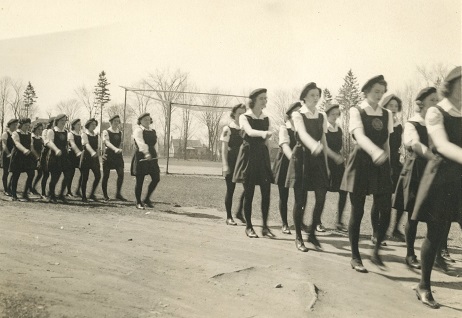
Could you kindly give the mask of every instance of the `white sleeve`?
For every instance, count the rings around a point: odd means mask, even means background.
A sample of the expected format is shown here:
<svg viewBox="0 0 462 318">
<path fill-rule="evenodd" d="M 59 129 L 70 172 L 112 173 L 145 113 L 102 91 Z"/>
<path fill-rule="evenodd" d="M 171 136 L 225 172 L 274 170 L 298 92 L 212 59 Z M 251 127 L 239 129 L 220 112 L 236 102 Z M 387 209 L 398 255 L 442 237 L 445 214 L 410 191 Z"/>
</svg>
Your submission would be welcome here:
<svg viewBox="0 0 462 318">
<path fill-rule="evenodd" d="M 5 131 L 2 135 L 2 141 L 5 141 L 6 142 L 8 138 L 8 133 L 6 132 Z"/>
<path fill-rule="evenodd" d="M 231 132 L 229 126 L 225 126 L 223 129 L 222 133 L 220 137 L 220 141 L 229 143 Z"/>
<path fill-rule="evenodd" d="M 68 137 L 68 142 L 75 141 L 74 136 L 75 135 L 71 132 L 68 132 L 67 139 Z"/>
<path fill-rule="evenodd" d="M 327 117 L 326 113 L 322 112 L 323 118 L 324 118 L 323 121 L 323 131 L 325 135 L 328 131 L 328 124 Z"/>
<path fill-rule="evenodd" d="M 51 149 L 56 153 L 60 150 L 58 148 L 54 143 L 54 139 L 55 135 L 54 133 L 54 129 L 48 129 L 47 134 L 47 146 Z"/>
<path fill-rule="evenodd" d="M 16 148 L 23 153 L 26 154 L 30 151 L 21 144 L 20 139 L 19 133 L 15 131 L 15 132 L 12 133 L 12 138 L 14 142 Z"/>
<path fill-rule="evenodd" d="M 428 110 L 425 117 L 425 122 L 427 129 L 428 133 L 430 134 L 436 131 L 437 130 L 441 129 L 445 130 L 444 123 L 444 118 L 443 114 L 439 111 L 439 109 L 435 107 L 432 107 L 428 109 Z"/>
<path fill-rule="evenodd" d="M 107 130 L 104 130 L 103 133 L 103 141 L 106 146 L 107 147 L 113 150 L 113 151 L 117 151 L 119 149 L 113 145 L 110 141 L 109 136 L 109 134 Z"/>
<path fill-rule="evenodd" d="M 48 141 L 48 129 L 44 129 L 42 132 L 42 138 L 44 142 L 44 145 L 46 145 Z"/>
<path fill-rule="evenodd" d="M 394 130 L 394 123 L 393 114 L 390 110 L 386 109 L 386 110 L 388 113 L 388 128 L 387 126 L 389 134 L 391 134 Z"/>
<path fill-rule="evenodd" d="M 95 153 L 96 153 L 98 149 L 93 149 L 89 142 L 88 136 L 87 133 L 83 133 L 82 136 L 82 144 L 90 153 L 92 157 Z M 99 142 L 98 143 L 99 145 Z"/>
<path fill-rule="evenodd" d="M 402 137 L 403 139 L 403 143 L 405 147 L 412 147 L 413 143 L 420 142 L 420 139 L 417 131 L 415 127 L 412 123 L 406 122 L 404 126 L 404 129 Z"/>
<path fill-rule="evenodd" d="M 351 107 L 349 111 L 350 114 L 349 125 L 348 129 L 349 133 L 353 133 L 354 130 L 358 128 L 364 128 L 361 117 L 360 113 L 356 107 Z"/>
<path fill-rule="evenodd" d="M 89 144 L 89 142 L 88 137 L 86 133 L 84 133 L 81 135 L 82 139 L 82 145 L 85 146 L 88 144 Z"/>
<path fill-rule="evenodd" d="M 290 138 L 289 136 L 287 127 L 285 125 L 281 125 L 279 131 L 279 146 L 281 146 L 286 143 L 289 144 L 290 144 Z"/>
<path fill-rule="evenodd" d="M 134 131 L 133 133 L 133 137 L 138 147 L 140 152 L 142 152 L 146 155 L 149 155 L 149 148 L 147 144 L 145 142 L 143 136 L 143 131 L 141 128 L 137 127 Z"/>
<path fill-rule="evenodd" d="M 265 138 L 266 136 L 266 132 L 264 131 L 254 130 L 250 125 L 247 118 L 243 113 L 239 118 L 240 128 L 244 130 L 246 134 L 250 136 L 251 137 L 258 137 Z"/>
<path fill-rule="evenodd" d="M 303 115 L 299 112 L 293 112 L 292 115 L 292 119 L 294 123 L 294 127 L 295 131 L 299 133 L 299 135 L 305 133 L 309 138 L 304 142 L 303 142 L 307 148 L 308 148 L 312 151 L 314 151 L 318 145 L 318 142 L 316 141 L 307 133 L 305 125 L 303 118 Z"/>
</svg>

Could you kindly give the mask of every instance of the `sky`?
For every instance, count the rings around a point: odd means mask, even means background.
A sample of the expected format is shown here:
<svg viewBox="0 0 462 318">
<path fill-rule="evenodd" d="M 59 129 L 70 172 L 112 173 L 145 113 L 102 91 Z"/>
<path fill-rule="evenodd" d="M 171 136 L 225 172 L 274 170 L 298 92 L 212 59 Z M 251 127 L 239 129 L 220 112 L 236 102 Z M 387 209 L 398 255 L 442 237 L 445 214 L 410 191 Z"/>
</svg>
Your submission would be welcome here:
<svg viewBox="0 0 462 318">
<path fill-rule="evenodd" d="M 269 103 L 276 90 L 301 89 L 306 83 L 314 81 L 322 88 L 329 88 L 335 97 L 348 70 L 352 69 L 360 85 L 372 76 L 383 74 L 388 82 L 390 92 L 395 91 L 414 78 L 417 65 L 432 65 L 438 63 L 453 66 L 461 64 L 462 21 L 462 0 L 357 1 L 299 0 L 274 1 L 214 0 L 122 1 L 118 0 L 42 1 L 0 0 L 0 78 L 6 76 L 32 83 L 38 96 L 37 104 L 42 116 L 59 102 L 74 97 L 74 89 L 80 85 L 95 86 L 100 70 L 106 71 L 113 103 L 123 102 L 124 92 L 119 86 L 130 86 L 157 69 L 182 69 L 202 92 L 213 89 L 232 94 L 242 95 L 258 87 L 268 87 Z"/>
</svg>

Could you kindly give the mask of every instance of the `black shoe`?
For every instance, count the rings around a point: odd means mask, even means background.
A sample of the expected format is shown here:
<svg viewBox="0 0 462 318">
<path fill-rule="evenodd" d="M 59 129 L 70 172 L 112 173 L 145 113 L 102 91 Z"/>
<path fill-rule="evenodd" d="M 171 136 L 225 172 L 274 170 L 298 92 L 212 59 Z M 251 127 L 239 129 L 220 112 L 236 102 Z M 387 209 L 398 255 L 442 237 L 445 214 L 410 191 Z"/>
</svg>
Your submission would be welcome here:
<svg viewBox="0 0 462 318">
<path fill-rule="evenodd" d="M 111 199 L 107 196 L 104 196 L 103 199 L 104 202 L 109 202 L 110 200 Z"/>
<path fill-rule="evenodd" d="M 60 195 L 59 197 L 59 201 L 60 200 L 65 204 L 69 203 L 68 202 L 68 201 L 64 195 Z"/>
<path fill-rule="evenodd" d="M 276 237 L 271 231 L 268 227 L 263 227 L 262 230 L 262 236 L 265 237 L 274 238 Z"/>
<path fill-rule="evenodd" d="M 434 266 L 435 267 L 440 269 L 444 271 L 444 272 L 448 272 L 449 270 L 448 264 L 446 262 L 441 256 L 437 256 L 435 259 Z"/>
<path fill-rule="evenodd" d="M 4 191 L 4 195 L 10 197 L 11 195 L 8 191 Z"/>
<path fill-rule="evenodd" d="M 363 273 L 368 273 L 367 269 L 364 267 L 361 260 L 353 259 L 350 262 L 351 267 L 358 272 Z"/>
<path fill-rule="evenodd" d="M 295 240 L 295 244 L 297 249 L 302 252 L 308 252 L 309 250 L 304 244 L 303 239 L 301 238 L 296 238 Z"/>
<path fill-rule="evenodd" d="M 82 196 L 81 201 L 86 203 L 89 202 L 87 198 L 84 196 Z"/>
<path fill-rule="evenodd" d="M 99 198 L 98 200 L 97 197 L 93 194 L 94 195 L 90 195 L 89 199 L 93 201 L 94 202 L 99 202 Z"/>
<path fill-rule="evenodd" d="M 232 219 L 234 218 L 229 218 L 226 220 L 226 224 L 229 225 L 235 226 L 238 224 Z"/>
<path fill-rule="evenodd" d="M 445 260 L 449 262 L 455 263 L 455 260 L 451 258 L 450 254 L 448 250 L 449 249 L 442 249 L 441 252 L 441 257 Z"/>
<path fill-rule="evenodd" d="M 337 223 L 336 226 L 337 230 L 341 232 L 346 232 L 344 233 L 348 232 L 348 230 L 346 226 L 342 223 Z"/>
<path fill-rule="evenodd" d="M 237 213 L 235 217 L 237 217 L 235 218 L 239 220 L 244 224 L 246 224 L 246 221 L 242 213 Z"/>
<path fill-rule="evenodd" d="M 50 196 L 48 199 L 48 203 L 50 203 L 57 204 L 57 198 L 53 196 Z"/>
<path fill-rule="evenodd" d="M 377 241 L 377 238 L 373 236 L 371 236 L 371 240 L 374 245 L 376 245 Z M 382 241 L 381 246 L 387 246 L 387 243 L 384 241 Z"/>
<path fill-rule="evenodd" d="M 258 238 L 258 236 L 255 232 L 253 228 L 246 228 L 245 232 L 248 237 L 251 238 Z"/>
<path fill-rule="evenodd" d="M 14 196 L 11 198 L 11 201 L 19 201 L 18 197 Z"/>
<path fill-rule="evenodd" d="M 395 230 L 392 235 L 393 239 L 399 242 L 403 242 L 407 241 L 405 239 L 405 235 L 397 230 Z"/>
<path fill-rule="evenodd" d="M 149 200 L 144 200 L 143 202 L 144 206 L 150 208 L 154 208 L 154 207 L 153 203 Z"/>
<path fill-rule="evenodd" d="M 374 252 L 371 258 L 371 262 L 375 265 L 381 270 L 386 270 L 386 267 L 381 258 L 379 254 Z"/>
<path fill-rule="evenodd" d="M 326 232 L 327 230 L 322 224 L 318 224 L 316 227 L 316 231 L 319 232 Z"/>
<path fill-rule="evenodd" d="M 22 195 L 24 196 L 20 199 L 18 200 L 21 202 L 29 202 L 30 200 L 29 196 L 27 195 Z"/>
<path fill-rule="evenodd" d="M 424 305 L 428 306 L 433 309 L 439 309 L 440 307 L 440 305 L 434 300 L 431 290 L 424 290 L 419 288 L 419 286 L 418 286 L 414 288 L 414 289 L 416 293 L 417 299 L 423 303 Z"/>
<path fill-rule="evenodd" d="M 317 237 L 315 235 L 311 234 L 308 237 L 308 242 L 313 244 L 314 245 L 316 250 L 319 251 L 323 251 L 323 247 L 322 249 L 321 245 L 317 239 Z"/>
<path fill-rule="evenodd" d="M 74 197 L 74 194 L 71 192 L 69 192 L 65 195 L 68 197 Z"/>
<path fill-rule="evenodd" d="M 120 201 L 127 202 L 125 201 L 129 201 L 120 194 L 117 194 L 115 198 Z"/>
<path fill-rule="evenodd" d="M 283 234 L 287 234 L 290 235 L 291 233 L 289 226 L 286 224 L 285 223 L 282 227 L 282 232 Z"/>
<path fill-rule="evenodd" d="M 81 191 L 79 190 L 77 190 L 77 192 L 75 194 L 76 197 L 82 197 Z"/>
<path fill-rule="evenodd" d="M 145 206 L 141 203 L 137 203 L 136 206 L 136 208 L 141 210 L 145 210 Z"/>
<path fill-rule="evenodd" d="M 32 189 L 31 192 L 34 196 L 35 195 L 40 196 L 39 192 L 35 189 Z"/>
<path fill-rule="evenodd" d="M 417 259 L 416 255 L 411 255 L 413 256 L 406 256 L 405 261 L 405 262 L 408 266 L 409 267 L 415 269 L 421 269 L 421 266 L 418 260 Z"/>
</svg>

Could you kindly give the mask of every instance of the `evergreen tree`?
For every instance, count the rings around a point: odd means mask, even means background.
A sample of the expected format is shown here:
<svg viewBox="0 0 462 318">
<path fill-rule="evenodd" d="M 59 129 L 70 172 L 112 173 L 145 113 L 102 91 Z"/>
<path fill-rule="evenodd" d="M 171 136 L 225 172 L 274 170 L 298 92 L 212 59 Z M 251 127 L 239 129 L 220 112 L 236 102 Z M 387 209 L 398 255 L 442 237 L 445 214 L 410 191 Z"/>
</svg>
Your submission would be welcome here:
<svg viewBox="0 0 462 318">
<path fill-rule="evenodd" d="M 106 78 L 106 74 L 103 70 L 99 75 L 98 83 L 95 87 L 95 92 L 94 90 L 95 98 L 95 104 L 100 107 L 99 108 L 100 114 L 100 119 L 99 123 L 100 127 L 100 135 L 102 132 L 102 121 L 103 109 L 104 105 L 110 101 L 110 95 L 109 90 L 107 87 L 109 84 Z M 103 149 L 102 144 L 102 136 L 100 136 L 101 145 L 101 149 Z"/>
<path fill-rule="evenodd" d="M 358 106 L 362 99 L 360 93 L 360 89 L 356 78 L 353 73 L 351 69 L 350 69 L 344 79 L 344 83 L 340 89 L 338 95 L 336 99 L 339 105 L 342 116 L 343 143 L 343 154 L 345 158 L 347 157 L 350 152 L 351 144 L 350 134 L 348 133 L 349 119 L 349 109 L 352 107 Z"/>
<path fill-rule="evenodd" d="M 27 86 L 25 90 L 23 95 L 24 99 L 25 117 L 28 117 L 29 115 L 29 110 L 33 105 L 36 101 L 37 97 L 34 89 L 30 81 L 29 81 Z"/>
<path fill-rule="evenodd" d="M 319 110 L 324 112 L 328 104 L 329 105 L 330 105 L 332 101 L 332 96 L 329 90 L 330 89 L 325 88 L 323 91 L 323 99 L 322 103 L 318 106 Z"/>
</svg>

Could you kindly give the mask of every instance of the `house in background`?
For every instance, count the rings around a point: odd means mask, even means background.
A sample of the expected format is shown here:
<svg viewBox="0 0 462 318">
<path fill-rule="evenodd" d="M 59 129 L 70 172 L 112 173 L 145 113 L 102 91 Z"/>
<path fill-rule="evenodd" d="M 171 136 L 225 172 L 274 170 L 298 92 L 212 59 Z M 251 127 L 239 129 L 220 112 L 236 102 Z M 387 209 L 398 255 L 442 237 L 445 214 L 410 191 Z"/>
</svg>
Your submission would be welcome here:
<svg viewBox="0 0 462 318">
<path fill-rule="evenodd" d="M 201 159 L 205 160 L 210 158 L 210 152 L 207 146 L 203 145 L 200 140 L 191 139 L 187 141 L 186 148 L 186 155 L 184 152 L 184 139 L 174 139 L 172 138 L 170 143 L 169 154 L 170 158 L 187 159 Z"/>
</svg>

